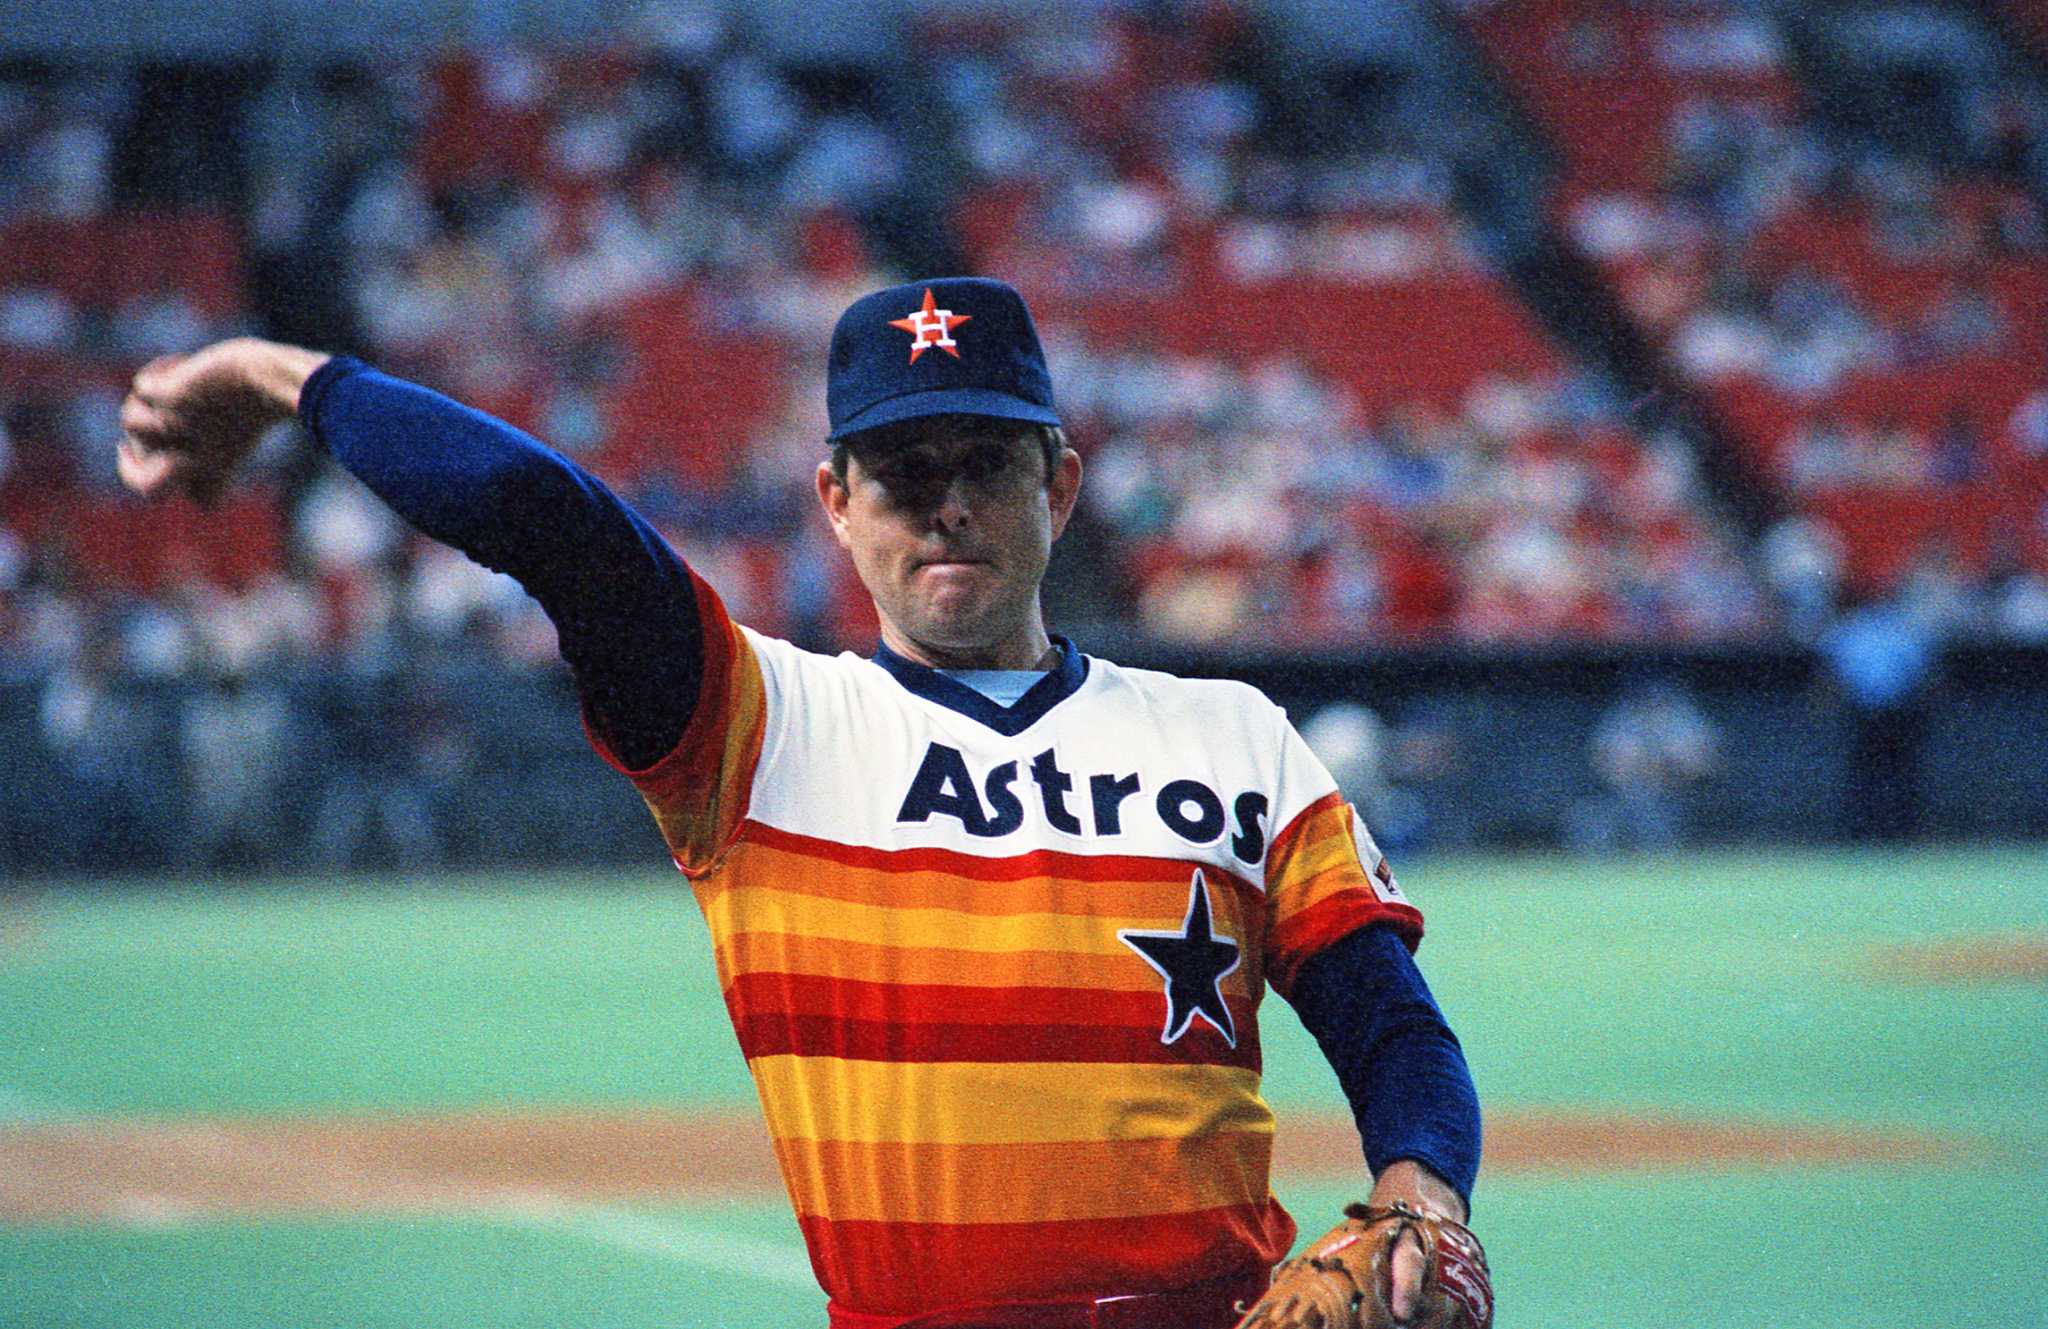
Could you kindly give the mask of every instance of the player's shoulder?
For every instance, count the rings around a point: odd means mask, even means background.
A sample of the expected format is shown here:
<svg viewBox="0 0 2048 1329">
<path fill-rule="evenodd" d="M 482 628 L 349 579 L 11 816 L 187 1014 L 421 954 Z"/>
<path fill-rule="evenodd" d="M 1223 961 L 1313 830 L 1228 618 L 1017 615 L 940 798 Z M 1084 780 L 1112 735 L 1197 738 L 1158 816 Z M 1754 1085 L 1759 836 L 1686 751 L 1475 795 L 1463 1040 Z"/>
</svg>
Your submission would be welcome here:
<svg viewBox="0 0 2048 1329">
<path fill-rule="evenodd" d="M 886 676 L 871 659 L 846 651 L 830 654 L 807 649 L 792 642 L 743 625 L 736 625 L 769 679 L 795 686 L 826 686 L 849 687 L 876 686 L 886 682 Z"/>
<path fill-rule="evenodd" d="M 744 624 L 734 624 L 738 631 L 757 655 L 781 665 L 802 668 L 843 668 L 842 662 L 853 659 L 849 651 L 831 655 L 809 650 L 783 638 L 775 636 Z"/>
<path fill-rule="evenodd" d="M 1217 718 L 1242 717 L 1245 721 L 1263 724 L 1284 720 L 1284 711 L 1259 688 L 1239 680 L 1182 675 L 1157 669 L 1126 665 L 1091 655 L 1091 665 L 1101 676 L 1104 689 L 1122 689 L 1156 710 L 1171 712 L 1185 712 Z"/>
</svg>

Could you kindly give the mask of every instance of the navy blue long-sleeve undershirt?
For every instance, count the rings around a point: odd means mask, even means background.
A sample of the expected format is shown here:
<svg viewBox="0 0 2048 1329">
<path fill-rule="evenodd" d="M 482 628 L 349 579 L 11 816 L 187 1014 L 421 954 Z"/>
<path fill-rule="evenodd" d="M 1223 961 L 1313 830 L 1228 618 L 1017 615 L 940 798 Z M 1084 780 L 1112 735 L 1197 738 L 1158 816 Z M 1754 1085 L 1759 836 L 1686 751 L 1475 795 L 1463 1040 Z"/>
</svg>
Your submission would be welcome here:
<svg viewBox="0 0 2048 1329">
<path fill-rule="evenodd" d="M 510 574 L 540 603 L 556 627 L 561 653 L 571 667 L 591 725 L 628 769 L 645 769 L 673 749 L 693 711 L 701 678 L 702 646 L 694 595 L 686 566 L 654 528 L 585 469 L 500 420 L 339 356 L 317 370 L 302 390 L 299 415 L 317 442 L 410 524 L 494 571 Z"/>
<path fill-rule="evenodd" d="M 316 370 L 301 394 L 300 417 L 316 441 L 414 528 L 517 580 L 553 620 L 592 728 L 630 770 L 651 767 L 677 744 L 696 705 L 702 672 L 701 628 L 688 569 L 657 531 L 592 474 L 504 422 L 344 357 Z M 1479 1167 L 1480 1123 L 1476 1095 L 1460 1048 L 1404 944 L 1385 926 L 1350 933 L 1303 964 L 1290 995 L 1294 1007 L 1330 1061 L 1359 1124 L 1368 1165 L 1375 1173 L 1399 1158 L 1423 1162 L 1468 1199 Z"/>
<path fill-rule="evenodd" d="M 1374 1174 L 1401 1158 L 1421 1162 L 1447 1181 L 1469 1205 L 1481 1155 L 1481 1116 L 1475 1088 L 1460 1046 L 1404 942 L 1389 926 L 1377 925 L 1352 932 L 1303 962 L 1289 997 L 1299 1017 L 1316 1040 L 1335 1071 L 1358 1124 L 1368 1166 Z"/>
</svg>

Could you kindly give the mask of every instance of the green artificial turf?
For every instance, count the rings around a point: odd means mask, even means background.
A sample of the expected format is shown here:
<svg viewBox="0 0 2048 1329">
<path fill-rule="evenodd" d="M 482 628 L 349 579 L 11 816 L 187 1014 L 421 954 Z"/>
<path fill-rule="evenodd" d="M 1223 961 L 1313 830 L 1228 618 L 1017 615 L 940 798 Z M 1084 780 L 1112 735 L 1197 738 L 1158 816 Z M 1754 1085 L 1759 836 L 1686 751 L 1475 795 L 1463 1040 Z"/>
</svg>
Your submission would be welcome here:
<svg viewBox="0 0 2048 1329">
<path fill-rule="evenodd" d="M 1489 1111 L 1575 1108 L 1920 1130 L 1977 1144 L 1961 1161 L 1853 1168 L 1591 1175 L 1482 1174 L 1477 1222 L 1496 1262 L 1504 1329 L 2048 1325 L 2048 1126 L 2048 984 L 2028 979 L 1958 984 L 1901 981 L 1877 963 L 1887 947 L 1957 939 L 2048 935 L 2048 851 L 1944 850 L 1893 856 L 1783 853 L 1612 860 L 1444 859 L 1405 866 L 1402 882 L 1431 918 L 1421 962 L 1462 1038 Z M 15 896 L 0 945 L 0 1118 L 361 1111 L 523 1105 L 752 1105 L 752 1090 L 719 1001 L 701 921 L 681 880 L 665 874 L 618 877 L 30 889 Z M 377 1219 L 0 1226 L 0 1326 L 590 1326 L 773 1329 L 822 1323 L 788 1214 L 769 1197 L 709 1207 Z M 1268 1092 L 1284 1113 L 1340 1108 L 1334 1081 L 1283 1002 L 1270 1000 L 1264 1021 Z M 1354 1188 L 1285 1181 L 1282 1192 L 1306 1228 L 1319 1229 Z"/>
</svg>

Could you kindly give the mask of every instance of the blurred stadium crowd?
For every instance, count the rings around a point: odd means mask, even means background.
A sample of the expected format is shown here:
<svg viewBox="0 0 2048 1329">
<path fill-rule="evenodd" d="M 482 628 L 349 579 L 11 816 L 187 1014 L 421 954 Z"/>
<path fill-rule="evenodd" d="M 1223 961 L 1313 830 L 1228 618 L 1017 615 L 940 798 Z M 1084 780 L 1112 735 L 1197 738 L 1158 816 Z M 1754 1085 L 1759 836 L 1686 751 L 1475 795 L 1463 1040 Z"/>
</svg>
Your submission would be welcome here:
<svg viewBox="0 0 2048 1329">
<path fill-rule="evenodd" d="M 447 858 L 455 775 L 495 758 L 464 693 L 558 688 L 550 627 L 513 585 L 411 535 L 287 428 L 262 453 L 261 483 L 217 512 L 132 504 L 113 482 L 110 445 L 125 379 L 145 359 L 244 331 L 355 353 L 515 422 L 589 465 L 652 517 L 749 623 L 821 648 L 866 648 L 872 612 L 807 499 L 823 433 L 822 344 L 840 307 L 875 284 L 944 269 L 1005 275 L 1033 300 L 1089 484 L 1051 587 L 1057 625 L 1080 636 L 1306 653 L 1430 645 L 1833 643 L 1851 609 L 1878 603 L 1926 639 L 2048 640 L 2048 33 L 2028 5 L 1775 4 L 1760 0 L 1466 0 L 1441 14 L 1461 76 L 1499 94 L 1492 153 L 1540 180 L 1535 211 L 1512 220 L 1552 262 L 1504 261 L 1500 214 L 1474 205 L 1470 158 L 1403 131 L 1401 77 L 1371 63 L 1300 70 L 1257 10 L 1219 0 L 1104 3 L 926 13 L 907 28 L 900 71 L 780 63 L 720 8 L 657 4 L 604 43 L 570 49 L 500 43 L 351 64 L 294 63 L 202 80 L 168 111 L 129 68 L 38 62 L 0 76 L 0 682 L 35 704 L 9 721 L 50 782 L 132 812 L 133 844 L 81 840 L 56 857 L 86 865 L 173 854 L 191 866 L 256 856 L 288 803 L 312 861 L 351 862 L 376 831 L 400 862 Z M 1545 320 L 1545 297 L 1614 312 L 1620 339 L 1588 342 Z M 191 789 L 189 827 L 166 795 Z"/>
</svg>

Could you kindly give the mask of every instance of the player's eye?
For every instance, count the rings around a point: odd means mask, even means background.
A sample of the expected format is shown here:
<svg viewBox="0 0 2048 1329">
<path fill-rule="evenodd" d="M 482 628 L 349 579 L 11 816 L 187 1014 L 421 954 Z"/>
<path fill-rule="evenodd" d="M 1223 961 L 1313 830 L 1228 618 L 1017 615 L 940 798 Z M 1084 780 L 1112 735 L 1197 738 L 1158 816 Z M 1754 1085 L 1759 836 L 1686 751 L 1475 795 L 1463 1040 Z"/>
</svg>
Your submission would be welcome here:
<svg viewBox="0 0 2048 1329">
<path fill-rule="evenodd" d="M 1010 450 L 999 445 L 985 445 L 972 450 L 962 461 L 961 472 L 971 483 L 986 484 L 999 478 L 1008 470 L 1011 460 Z"/>
<path fill-rule="evenodd" d="M 1003 442 L 991 441 L 944 454 L 933 452 L 900 453 L 874 471 L 874 476 L 888 492 L 892 500 L 912 507 L 934 501 L 958 479 L 978 488 L 988 489 L 1003 486 L 1018 469 L 1016 451 Z"/>
<path fill-rule="evenodd" d="M 914 498 L 944 487 L 947 477 L 945 470 L 928 458 L 906 458 L 878 471 L 875 478 L 896 498 Z"/>
<path fill-rule="evenodd" d="M 928 475 L 932 469 L 930 457 L 919 454 L 898 454 L 887 462 L 875 468 L 873 472 L 877 479 L 886 484 L 901 484 L 915 481 Z"/>
</svg>

